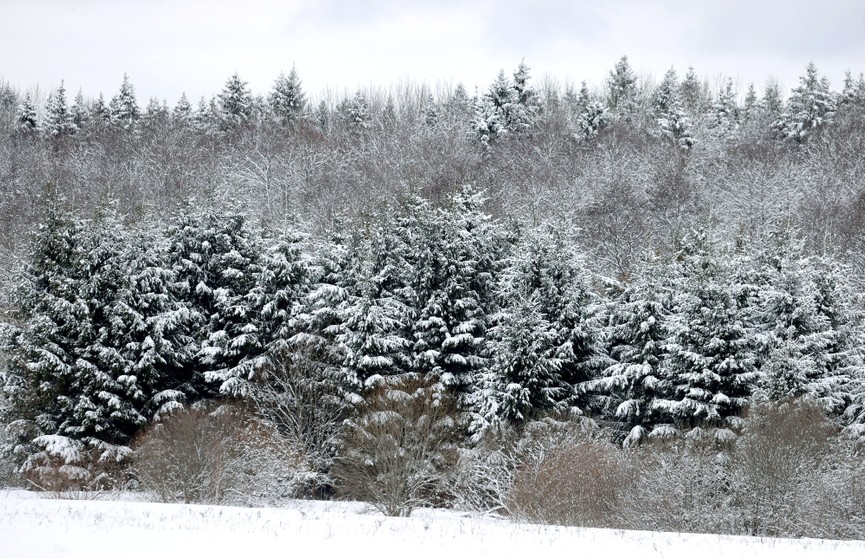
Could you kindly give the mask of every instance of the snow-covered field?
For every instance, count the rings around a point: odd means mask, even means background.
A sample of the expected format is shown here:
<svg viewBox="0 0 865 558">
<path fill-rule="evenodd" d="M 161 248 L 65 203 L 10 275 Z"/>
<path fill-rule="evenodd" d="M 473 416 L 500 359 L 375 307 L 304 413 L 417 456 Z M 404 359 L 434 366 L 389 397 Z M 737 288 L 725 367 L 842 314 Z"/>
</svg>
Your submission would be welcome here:
<svg viewBox="0 0 865 558">
<path fill-rule="evenodd" d="M 0 493 L 0 556 L 7 558 L 95 557 L 242 556 L 372 556 L 376 558 L 473 557 L 537 556 L 551 550 L 555 556 L 596 557 L 608 558 L 622 556 L 688 558 L 696 555 L 718 557 L 850 557 L 865 557 L 865 542 L 771 539 L 572 528 L 516 524 L 501 519 L 441 511 L 419 510 L 410 518 L 386 518 L 354 503 L 298 501 L 278 510 L 123 501 L 50 499 L 37 494 L 20 491 L 4 491 Z"/>
</svg>

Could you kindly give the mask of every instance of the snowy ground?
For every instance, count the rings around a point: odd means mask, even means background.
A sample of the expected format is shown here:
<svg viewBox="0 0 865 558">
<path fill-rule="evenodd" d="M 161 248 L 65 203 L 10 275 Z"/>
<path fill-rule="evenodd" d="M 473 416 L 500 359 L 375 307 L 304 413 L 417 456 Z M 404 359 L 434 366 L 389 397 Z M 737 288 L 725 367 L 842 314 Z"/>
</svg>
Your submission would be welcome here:
<svg viewBox="0 0 865 558">
<path fill-rule="evenodd" d="M 21 491 L 1 491 L 0 496 L 0 556 L 10 558 L 180 556 L 334 556 L 339 555 L 411 558 L 469 556 L 473 558 L 542 555 L 544 551 L 554 551 L 556 556 L 594 557 L 689 558 L 695 555 L 718 557 L 865 557 L 865 542 L 769 539 L 570 528 L 515 524 L 499 519 L 440 511 L 418 511 L 410 518 L 386 518 L 355 504 L 299 501 L 283 509 L 261 509 L 165 504 L 129 501 L 59 500 Z"/>
</svg>

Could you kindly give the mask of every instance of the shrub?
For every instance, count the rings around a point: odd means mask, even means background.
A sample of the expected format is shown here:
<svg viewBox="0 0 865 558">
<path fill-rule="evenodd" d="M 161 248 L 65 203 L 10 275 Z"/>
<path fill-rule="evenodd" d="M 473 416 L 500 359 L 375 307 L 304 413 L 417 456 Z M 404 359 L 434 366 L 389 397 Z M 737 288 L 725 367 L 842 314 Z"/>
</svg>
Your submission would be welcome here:
<svg viewBox="0 0 865 558">
<path fill-rule="evenodd" d="M 444 392 L 442 386 L 433 385 L 408 377 L 394 379 L 375 388 L 367 395 L 356 416 L 346 422 L 341 451 L 334 464 L 334 475 L 338 492 L 343 496 L 367 502 L 387 516 L 409 516 L 414 508 L 435 504 L 445 492 L 445 481 L 454 464 L 456 452 L 454 443 L 457 427 L 455 406 L 450 396 Z"/>
<path fill-rule="evenodd" d="M 253 504 L 270 501 L 279 496 L 291 496 L 298 479 L 303 477 L 303 458 L 267 423 L 256 419 L 235 408 L 224 406 L 211 410 L 200 408 L 178 411 L 146 430 L 135 442 L 135 471 L 144 489 L 152 493 L 159 501 L 216 504 Z"/>
<path fill-rule="evenodd" d="M 257 411 L 263 418 L 276 427 L 280 435 L 305 459 L 304 468 L 309 472 L 303 486 L 298 486 L 298 496 L 315 497 L 328 493 L 332 484 L 330 472 L 337 449 L 343 421 L 347 418 L 350 407 L 340 392 L 338 384 L 326 375 L 321 365 L 297 352 L 290 356 L 274 356 L 269 366 L 262 370 L 260 379 L 252 385 L 251 397 Z"/>
<path fill-rule="evenodd" d="M 731 469 L 731 480 L 736 499 L 735 504 L 741 520 L 740 531 L 745 534 L 767 536 L 819 536 L 815 529 L 817 524 L 824 523 L 827 515 L 834 516 L 834 504 L 824 496 L 832 491 L 821 471 L 834 471 L 842 477 L 848 467 L 837 456 L 838 430 L 816 403 L 800 400 L 789 400 L 776 403 L 759 405 L 752 410 L 746 422 L 745 429 L 737 444 Z"/>
<path fill-rule="evenodd" d="M 731 511 L 731 497 L 728 468 L 729 456 L 707 445 L 692 445 L 680 441 L 676 442 L 664 441 L 628 451 L 628 457 L 633 465 L 636 476 L 634 482 L 626 487 L 616 514 L 618 523 L 617 527 L 643 530 L 685 532 L 728 533 L 734 529 L 735 516 Z"/>
<path fill-rule="evenodd" d="M 632 473 L 623 453 L 614 444 L 596 439 L 576 437 L 562 440 L 554 445 L 546 447 L 532 458 L 522 463 L 516 473 L 507 499 L 509 512 L 517 519 L 540 523 L 577 526 L 600 527 L 615 523 L 615 516 L 625 489 L 632 481 Z"/>
<path fill-rule="evenodd" d="M 27 487 L 58 494 L 66 492 L 83 492 L 114 489 L 123 487 L 128 479 L 127 469 L 132 452 L 129 447 L 109 444 L 103 441 L 90 438 L 79 440 L 60 435 L 32 435 L 37 429 L 28 421 L 18 420 L 6 427 L 10 437 L 30 439 L 28 443 L 13 445 L 13 452 L 21 455 L 21 464 L 18 470 Z"/>
</svg>

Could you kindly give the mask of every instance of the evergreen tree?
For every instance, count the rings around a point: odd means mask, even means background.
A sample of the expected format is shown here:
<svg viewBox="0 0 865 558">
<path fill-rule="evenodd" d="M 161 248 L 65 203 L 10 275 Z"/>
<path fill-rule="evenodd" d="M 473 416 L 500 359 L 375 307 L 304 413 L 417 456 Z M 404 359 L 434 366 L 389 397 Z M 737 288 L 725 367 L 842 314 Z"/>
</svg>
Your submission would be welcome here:
<svg viewBox="0 0 865 558">
<path fill-rule="evenodd" d="M 91 111 L 94 123 L 98 125 L 110 122 L 111 116 L 109 107 L 106 104 L 102 93 L 100 93 L 98 98 L 93 103 Z"/>
<path fill-rule="evenodd" d="M 124 459 L 130 453 L 126 445 L 151 416 L 183 398 L 181 393 L 171 389 L 170 373 L 182 366 L 175 353 L 182 350 L 183 338 L 175 338 L 177 320 L 183 318 L 172 313 L 166 289 L 167 279 L 152 260 L 153 246 L 136 245 L 112 214 L 103 212 L 93 221 L 81 224 L 53 212 L 35 237 L 26 279 L 17 298 L 22 327 L 5 327 L 3 338 L 5 350 L 12 356 L 7 367 L 6 388 L 13 401 L 8 418 L 31 426 L 20 430 L 18 451 L 26 458 L 22 470 L 36 474 L 49 469 L 62 476 L 72 472 L 72 480 L 86 480 L 90 473 L 82 468 L 100 461 Z"/>
<path fill-rule="evenodd" d="M 521 61 L 513 76 L 514 89 L 517 95 L 517 106 L 519 110 L 510 116 L 510 128 L 516 131 L 523 131 L 531 127 L 537 116 L 540 111 L 540 105 L 536 91 L 529 84 L 530 78 L 530 68 L 526 65 L 524 61 Z"/>
<path fill-rule="evenodd" d="M 124 74 L 120 90 L 117 95 L 112 98 L 109 107 L 110 121 L 116 126 L 129 132 L 134 131 L 140 116 L 140 112 L 134 90 L 134 87 L 129 79 L 128 75 Z"/>
<path fill-rule="evenodd" d="M 625 445 L 638 444 L 659 423 L 666 423 L 670 417 L 658 412 L 655 406 L 655 399 L 665 400 L 671 398 L 665 364 L 671 306 L 671 293 L 646 278 L 640 278 L 635 284 L 628 286 L 609 306 L 605 337 L 609 348 L 609 355 L 613 363 L 604 370 L 600 378 L 587 383 L 584 388 L 587 392 L 600 394 L 605 397 L 605 408 L 612 411 L 613 419 L 622 423 L 629 433 L 625 439 Z"/>
<path fill-rule="evenodd" d="M 859 117 L 865 112 L 865 74 L 860 73 L 858 79 L 854 81 L 853 77 L 849 69 L 845 74 L 843 89 L 838 101 L 838 112 L 852 119 Z"/>
<path fill-rule="evenodd" d="M 174 296 L 184 302 L 194 322 L 189 334 L 194 357 L 190 364 L 191 378 L 188 388 L 194 398 L 208 398 L 218 394 L 242 396 L 247 393 L 249 381 L 254 374 L 255 360 L 263 350 L 257 314 L 249 298 L 260 270 L 259 253 L 256 240 L 247 229 L 244 218 L 238 214 L 219 214 L 213 211 L 195 211 L 185 208 L 168 232 L 169 243 L 168 264 L 175 276 Z"/>
<path fill-rule="evenodd" d="M 743 122 L 747 124 L 755 117 L 757 112 L 760 108 L 759 101 L 754 83 L 750 83 L 744 99 L 741 113 Z"/>
<path fill-rule="evenodd" d="M 782 116 L 779 127 L 783 136 L 801 143 L 806 141 L 808 137 L 833 122 L 836 107 L 834 98 L 830 90 L 828 81 L 825 77 L 821 78 L 815 65 L 812 61 L 806 68 L 806 74 L 800 78 L 800 85 L 792 91 L 787 104 L 786 110 Z"/>
<path fill-rule="evenodd" d="M 168 125 L 169 119 L 169 110 L 166 102 L 161 102 L 155 97 L 151 97 L 142 117 L 142 121 L 145 127 L 151 130 L 163 129 Z"/>
<path fill-rule="evenodd" d="M 665 380 L 669 382 L 665 390 L 671 397 L 654 399 L 653 409 L 659 422 L 663 420 L 680 428 L 696 426 L 705 421 L 721 428 L 729 423 L 728 417 L 735 417 L 746 407 L 758 374 L 755 365 L 754 348 L 745 323 L 740 318 L 738 302 L 731 292 L 724 268 L 715 251 L 702 231 L 686 241 L 678 257 L 674 280 L 675 295 L 666 363 Z M 665 427 L 659 424 L 656 429 Z"/>
<path fill-rule="evenodd" d="M 627 114 L 631 112 L 635 109 L 636 101 L 636 92 L 637 78 L 630 66 L 627 56 L 623 56 L 616 64 L 614 68 L 610 73 L 607 79 L 608 95 L 607 101 L 611 110 L 617 114 Z"/>
<path fill-rule="evenodd" d="M 783 230 L 775 230 L 763 247 L 755 250 L 752 266 L 757 268 L 760 278 L 757 302 L 752 320 L 756 324 L 759 341 L 759 364 L 761 371 L 760 398 L 772 400 L 804 396 L 819 402 L 828 412 L 840 414 L 849 402 L 849 383 L 858 376 L 862 361 L 858 325 L 859 319 L 842 269 L 821 258 L 804 257 L 801 245 Z"/>
<path fill-rule="evenodd" d="M 238 73 L 234 73 L 227 81 L 222 91 L 218 97 L 218 111 L 222 129 L 235 129 L 250 123 L 253 117 L 254 104 L 252 95 L 247 86 L 247 82 L 242 81 L 239 77 Z"/>
<path fill-rule="evenodd" d="M 579 128 L 579 136 L 587 138 L 593 138 L 608 124 L 608 111 L 606 105 L 598 101 L 591 101 L 585 107 L 578 117 L 577 123 Z"/>
<path fill-rule="evenodd" d="M 405 257 L 404 247 L 400 245 L 400 236 L 390 227 L 372 226 L 367 237 L 362 239 L 356 255 L 350 281 L 352 288 L 344 316 L 344 329 L 340 339 L 347 351 L 344 376 L 348 385 L 368 387 L 382 376 L 392 376 L 411 372 L 411 333 L 412 309 L 407 303 L 412 297 L 406 284 Z"/>
<path fill-rule="evenodd" d="M 74 133 L 75 127 L 67 107 L 67 103 L 64 85 L 62 81 L 60 87 L 54 91 L 49 96 L 41 128 L 44 133 L 50 137 L 56 138 L 68 135 Z"/>
<path fill-rule="evenodd" d="M 33 133 L 38 130 L 38 126 L 36 110 L 34 104 L 33 104 L 31 95 L 27 93 L 19 107 L 17 119 L 17 129 L 23 133 Z"/>
<path fill-rule="evenodd" d="M 438 104 L 431 93 L 427 97 L 423 113 L 424 123 L 429 127 L 434 127 L 438 124 L 440 116 Z"/>
<path fill-rule="evenodd" d="M 718 97 L 715 101 L 712 106 L 714 125 L 721 133 L 723 137 L 727 137 L 737 129 L 739 120 L 739 109 L 737 103 L 737 92 L 734 90 L 733 79 L 729 76 L 723 88 L 719 92 Z"/>
<path fill-rule="evenodd" d="M 344 99 L 340 104 L 337 110 L 346 130 L 352 133 L 360 133 L 369 128 L 371 120 L 369 109 L 366 98 L 359 89 L 355 94 L 352 99 Z"/>
<path fill-rule="evenodd" d="M 310 290 L 311 272 L 307 258 L 301 247 L 304 237 L 295 231 L 289 229 L 280 233 L 276 238 L 270 239 L 267 250 L 262 256 L 255 289 L 250 293 L 251 306 L 256 309 L 260 316 L 260 336 L 265 347 L 271 352 L 284 353 L 288 351 L 287 341 L 299 332 L 298 317 L 303 309 L 303 302 Z"/>
<path fill-rule="evenodd" d="M 277 118 L 283 124 L 297 120 L 304 110 L 306 101 L 305 95 L 302 89 L 302 83 L 293 64 L 291 71 L 287 77 L 281 72 L 275 83 L 269 98 L 271 108 L 274 114 Z"/>
<path fill-rule="evenodd" d="M 86 128 L 91 118 L 90 110 L 81 89 L 80 88 L 70 109 L 70 115 L 75 129 L 81 129 Z"/>
<path fill-rule="evenodd" d="M 680 86 L 680 93 L 685 110 L 692 114 L 699 114 L 703 112 L 708 102 L 708 96 L 706 88 L 696 75 L 694 68 L 690 66 Z"/>
<path fill-rule="evenodd" d="M 490 86 L 486 93 L 476 99 L 474 116 L 471 122 L 472 133 L 485 145 L 509 133 L 524 131 L 530 127 L 533 117 L 531 109 L 520 104 L 520 93 L 502 69 L 496 79 Z M 530 98 L 529 90 L 525 90 L 523 94 Z M 520 79 L 528 79 L 526 74 Z M 525 83 L 521 87 L 527 87 Z"/>
<path fill-rule="evenodd" d="M 67 216 L 51 211 L 34 237 L 24 280 L 14 299 L 19 327 L 3 324 L 3 349 L 8 358 L 4 378 L 4 389 L 10 403 L 7 410 L 9 422 L 22 421 L 31 424 L 33 428 L 22 429 L 22 435 L 13 442 L 21 445 L 16 452 L 29 454 L 37 450 L 30 444 L 38 435 L 71 434 L 62 431 L 62 426 L 73 411 L 75 395 L 72 391 L 76 369 L 75 349 L 80 345 L 81 331 L 80 324 L 86 320 L 88 310 L 79 295 L 81 279 L 77 264 L 80 257 L 80 227 Z"/>
<path fill-rule="evenodd" d="M 515 248 L 497 286 L 497 297 L 503 307 L 495 316 L 490 335 L 494 358 L 479 380 L 479 388 L 473 399 L 476 416 L 475 430 L 501 419 L 524 421 L 537 411 L 553 410 L 582 412 L 586 399 L 582 384 L 593 379 L 602 368 L 605 360 L 598 324 L 595 320 L 595 301 L 586 287 L 581 258 L 570 248 L 559 233 L 546 231 L 528 234 Z"/>
<path fill-rule="evenodd" d="M 653 103 L 653 111 L 660 129 L 661 136 L 666 138 L 683 149 L 689 149 L 693 144 L 690 129 L 690 121 L 682 108 L 679 93 L 678 76 L 672 67 L 665 75 L 654 96 Z"/>
<path fill-rule="evenodd" d="M 188 125 L 191 120 L 193 115 L 193 111 L 191 103 L 189 102 L 184 91 L 174 108 L 172 115 L 173 120 L 175 124 L 182 126 Z"/>
</svg>

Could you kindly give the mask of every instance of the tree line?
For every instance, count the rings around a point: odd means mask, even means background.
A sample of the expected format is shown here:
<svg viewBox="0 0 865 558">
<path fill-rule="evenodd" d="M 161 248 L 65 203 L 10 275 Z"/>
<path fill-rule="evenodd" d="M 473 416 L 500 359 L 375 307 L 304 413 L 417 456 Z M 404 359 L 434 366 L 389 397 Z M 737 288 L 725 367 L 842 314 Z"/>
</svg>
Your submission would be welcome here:
<svg viewBox="0 0 865 558">
<path fill-rule="evenodd" d="M 220 93 L 193 106 L 183 95 L 173 109 L 153 98 L 142 111 L 128 76 L 110 102 L 78 93 L 70 106 L 62 83 L 44 103 L 0 85 L 0 229 L 4 378 L 9 446 L 25 466 L 62 465 L 85 450 L 122 460 L 130 455 L 129 444 L 148 423 L 200 401 L 247 400 L 276 368 L 305 371 L 339 400 L 355 405 L 389 378 L 409 375 L 455 397 L 467 436 L 477 440 L 501 424 L 521 424 L 550 412 L 589 416 L 610 426 L 618 443 L 630 445 L 707 428 L 721 438 L 737 433 L 739 417 L 751 402 L 799 396 L 815 400 L 850 432 L 861 433 L 864 421 L 861 304 L 863 185 L 862 153 L 865 80 L 847 75 L 841 92 L 834 92 L 812 63 L 786 99 L 775 83 L 740 94 L 730 79 L 714 90 L 690 68 L 682 80 L 672 68 L 658 84 L 638 78 L 624 56 L 599 89 L 533 83 L 524 62 L 472 96 L 460 84 L 435 91 L 424 83 L 310 101 L 296 70 L 278 78 L 268 96 L 255 96 L 236 73 Z"/>
<path fill-rule="evenodd" d="M 479 439 L 490 429 L 521 424 L 548 414 L 586 416 L 607 425 L 624 446 L 683 435 L 698 427 L 722 439 L 736 436 L 749 403 L 803 397 L 817 403 L 853 434 L 861 433 L 865 419 L 865 340 L 859 296 L 843 263 L 805 253 L 802 242 L 779 222 L 769 236 L 753 236 L 728 249 L 712 242 L 703 230 L 690 232 L 673 258 L 659 257 L 626 283 L 595 273 L 566 230 L 506 225 L 483 211 L 484 195 L 466 187 L 438 207 L 417 194 L 325 239 L 313 239 L 294 229 L 253 228 L 240 213 L 219 213 L 189 203 L 162 227 L 128 227 L 109 206 L 87 221 L 55 212 L 37 232 L 9 322 L 2 328 L 10 447 L 28 469 L 64 455 L 60 448 L 88 448 L 107 455 L 127 456 L 129 443 L 147 424 L 180 408 L 217 400 L 243 402 L 278 368 L 315 377 L 350 408 L 394 378 L 412 378 L 454 397 L 467 436 Z"/>
</svg>

